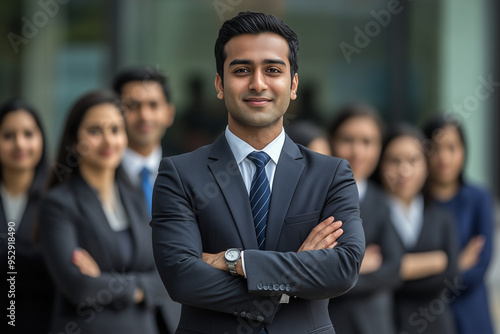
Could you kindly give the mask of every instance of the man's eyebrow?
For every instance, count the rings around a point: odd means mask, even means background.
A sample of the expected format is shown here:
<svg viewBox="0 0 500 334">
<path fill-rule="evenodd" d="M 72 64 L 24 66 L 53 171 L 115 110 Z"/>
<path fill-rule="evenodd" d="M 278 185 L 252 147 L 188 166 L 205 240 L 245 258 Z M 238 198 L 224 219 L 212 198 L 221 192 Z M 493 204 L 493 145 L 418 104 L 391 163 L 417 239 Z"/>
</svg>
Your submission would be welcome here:
<svg viewBox="0 0 500 334">
<path fill-rule="evenodd" d="M 229 65 L 229 66 L 240 65 L 250 65 L 254 64 L 254 62 L 250 60 L 242 59 L 236 59 L 232 61 L 231 61 Z M 265 59 L 261 62 L 264 64 L 280 64 L 286 66 L 286 64 L 283 60 L 279 59 Z"/>
<path fill-rule="evenodd" d="M 286 66 L 286 64 L 283 60 L 279 59 L 264 59 L 263 62 L 263 64 L 280 64 Z"/>
<path fill-rule="evenodd" d="M 232 61 L 231 61 L 229 65 L 229 66 L 238 65 L 249 65 L 253 64 L 253 61 L 242 59 L 236 59 Z"/>
</svg>

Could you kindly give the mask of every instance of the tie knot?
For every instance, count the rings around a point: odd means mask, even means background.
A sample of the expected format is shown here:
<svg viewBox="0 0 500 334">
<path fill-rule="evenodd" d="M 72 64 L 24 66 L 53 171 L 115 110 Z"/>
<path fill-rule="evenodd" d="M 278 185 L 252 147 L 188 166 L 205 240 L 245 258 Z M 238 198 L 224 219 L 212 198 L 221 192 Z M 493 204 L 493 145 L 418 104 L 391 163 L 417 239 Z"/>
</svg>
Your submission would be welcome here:
<svg viewBox="0 0 500 334">
<path fill-rule="evenodd" d="M 149 167 L 148 169 L 145 165 L 141 170 L 140 174 L 142 178 L 143 177 L 144 179 L 144 177 L 149 176 L 150 172 Z"/>
<path fill-rule="evenodd" d="M 253 151 L 255 152 L 251 152 L 247 157 L 255 164 L 257 168 L 261 168 L 265 166 L 269 162 L 270 158 L 265 152 L 259 151 Z"/>
</svg>

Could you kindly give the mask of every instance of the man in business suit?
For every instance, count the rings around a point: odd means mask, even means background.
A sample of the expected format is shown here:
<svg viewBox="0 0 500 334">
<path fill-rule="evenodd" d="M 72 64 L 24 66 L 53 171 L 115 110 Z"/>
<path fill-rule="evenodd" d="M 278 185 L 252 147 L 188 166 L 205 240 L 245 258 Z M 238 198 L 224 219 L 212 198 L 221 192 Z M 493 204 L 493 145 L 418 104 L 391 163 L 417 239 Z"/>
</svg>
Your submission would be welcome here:
<svg viewBox="0 0 500 334">
<path fill-rule="evenodd" d="M 190 153 L 162 160 L 153 195 L 153 245 L 156 263 L 163 281 L 173 299 L 183 304 L 181 319 L 176 333 L 335 333 L 328 314 L 328 299 L 346 292 L 356 283 L 364 250 L 364 237 L 359 212 L 358 196 L 352 173 L 346 161 L 318 154 L 295 144 L 283 132 L 283 118 L 290 101 L 295 99 L 298 85 L 298 40 L 294 32 L 277 17 L 261 13 L 245 12 L 223 23 L 215 48 L 217 71 L 215 82 L 218 98 L 224 99 L 228 113 L 228 126 L 225 132 L 215 143 Z"/>
<path fill-rule="evenodd" d="M 166 131 L 173 123 L 176 108 L 170 100 L 170 91 L 167 86 L 166 77 L 156 70 L 149 67 L 132 67 L 124 70 L 116 75 L 113 84 L 113 88 L 121 97 L 125 111 L 128 142 L 128 148 L 123 158 L 122 165 L 133 184 L 143 189 L 148 209 L 151 212 L 151 203 L 152 189 L 162 155 L 161 141 Z"/>
<path fill-rule="evenodd" d="M 128 146 L 122 161 L 123 168 L 132 184 L 143 191 L 146 207 L 151 213 L 151 201 L 154 182 L 162 156 L 161 141 L 166 131 L 173 123 L 175 112 L 175 107 L 170 99 L 170 90 L 168 89 L 166 77 L 152 67 L 135 67 L 126 69 L 116 75 L 113 84 L 113 89 L 121 96 L 125 112 L 128 141 Z M 161 315 L 158 319 L 161 334 L 173 333 L 178 323 L 180 315 L 180 305 L 167 298 L 162 305 Z"/>
</svg>

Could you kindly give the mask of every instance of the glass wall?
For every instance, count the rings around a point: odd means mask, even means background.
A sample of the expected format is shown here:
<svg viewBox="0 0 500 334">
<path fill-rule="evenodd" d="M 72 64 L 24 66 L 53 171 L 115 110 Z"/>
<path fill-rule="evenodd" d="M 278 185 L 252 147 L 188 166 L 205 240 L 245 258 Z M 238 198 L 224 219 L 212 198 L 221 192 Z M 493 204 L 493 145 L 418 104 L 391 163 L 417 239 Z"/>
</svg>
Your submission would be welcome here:
<svg viewBox="0 0 500 334">
<path fill-rule="evenodd" d="M 297 33 L 300 41 L 299 98 L 292 104 L 287 118 L 309 118 L 324 124 L 330 120 L 339 106 L 354 101 L 363 101 L 375 105 L 388 123 L 406 121 L 419 125 L 429 116 L 463 101 L 478 82 L 477 77 L 493 73 L 493 50 L 488 47 L 494 37 L 488 34 L 493 17 L 490 13 L 492 2 L 444 1 L 352 0 L 348 1 L 254 0 L 127 0 L 102 2 L 94 0 L 26 0 L 3 4 L 0 17 L 3 22 L 0 59 L 0 102 L 12 96 L 23 96 L 42 110 L 49 137 L 49 146 L 53 151 L 66 112 L 74 98 L 91 89 L 110 86 L 113 74 L 127 66 L 144 64 L 168 74 L 178 114 L 176 126 L 170 129 L 165 143 L 171 154 L 193 149 L 210 140 L 223 129 L 226 115 L 223 103 L 216 99 L 213 84 L 215 69 L 213 47 L 219 28 L 223 21 L 246 9 L 273 13 L 284 19 Z M 491 158 L 493 152 L 498 151 L 498 142 L 487 141 L 492 132 L 493 102 L 478 101 L 477 112 L 465 122 L 473 153 L 468 161 L 467 174 L 475 180 L 488 185 L 499 164 Z M 491 95 L 498 96 L 495 90 Z"/>
</svg>

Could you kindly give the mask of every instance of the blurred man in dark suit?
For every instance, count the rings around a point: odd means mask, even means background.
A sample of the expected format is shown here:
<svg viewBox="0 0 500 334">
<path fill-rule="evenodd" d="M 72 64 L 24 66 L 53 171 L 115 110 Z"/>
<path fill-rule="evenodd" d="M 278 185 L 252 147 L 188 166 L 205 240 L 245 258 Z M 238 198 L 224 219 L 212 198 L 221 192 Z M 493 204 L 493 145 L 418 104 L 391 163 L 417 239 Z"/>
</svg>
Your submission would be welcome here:
<svg viewBox="0 0 500 334">
<path fill-rule="evenodd" d="M 170 100 L 171 95 L 167 83 L 166 77 L 149 66 L 126 69 L 116 75 L 113 84 L 113 88 L 121 97 L 125 112 L 128 141 L 128 148 L 125 153 L 122 161 L 122 165 L 132 184 L 143 191 L 146 207 L 151 213 L 151 201 L 154 182 L 156 178 L 159 164 L 163 156 L 161 141 L 167 129 L 172 125 L 175 114 L 175 107 Z M 166 300 L 159 315 L 159 325 L 162 333 L 173 333 L 178 322 L 180 313 L 180 305 L 170 300 Z"/>
</svg>

